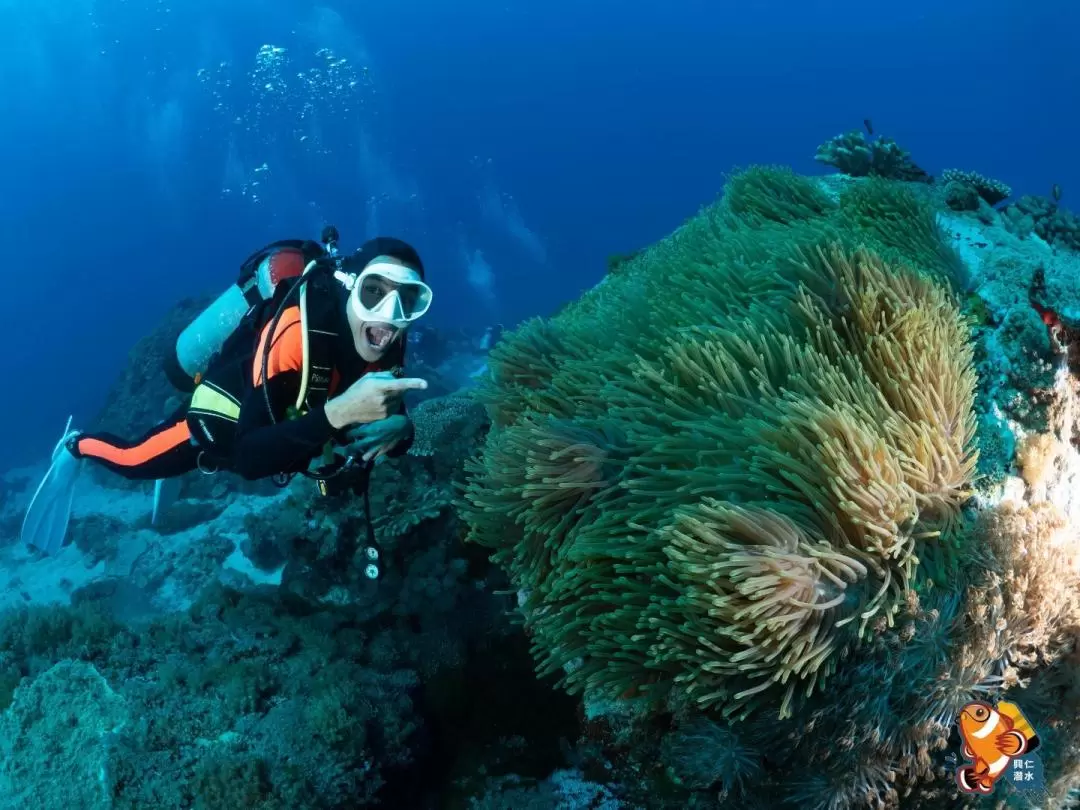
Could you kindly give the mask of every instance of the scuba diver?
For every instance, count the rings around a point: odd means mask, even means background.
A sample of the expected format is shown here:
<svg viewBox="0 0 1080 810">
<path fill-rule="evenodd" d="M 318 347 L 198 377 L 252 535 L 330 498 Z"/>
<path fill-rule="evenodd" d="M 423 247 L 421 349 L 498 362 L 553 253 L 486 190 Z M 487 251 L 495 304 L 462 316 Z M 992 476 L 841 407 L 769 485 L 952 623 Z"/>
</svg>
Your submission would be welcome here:
<svg viewBox="0 0 1080 810">
<path fill-rule="evenodd" d="M 428 311 L 433 297 L 418 252 L 402 240 L 382 236 L 368 241 L 353 254 L 344 257 L 337 249 L 338 230 L 328 225 L 320 240 L 283 240 L 264 247 L 244 261 L 238 280 L 182 332 L 166 368 L 170 381 L 191 396 L 172 416 L 132 441 L 109 434 L 70 431 L 71 419 L 53 454 L 50 469 L 36 491 L 21 528 L 25 545 L 51 555 L 64 546 L 75 483 L 87 459 L 132 480 L 156 480 L 154 512 L 158 513 L 163 481 L 197 469 L 208 474 L 227 469 L 249 480 L 271 477 L 282 487 L 297 473 L 314 479 L 323 495 L 354 493 L 366 495 L 369 472 L 378 457 L 402 455 L 412 442 L 412 424 L 405 409 L 404 394 L 427 387 L 426 380 L 402 378 L 407 329 Z M 376 577 L 378 552 L 368 514 L 368 577 Z"/>
</svg>

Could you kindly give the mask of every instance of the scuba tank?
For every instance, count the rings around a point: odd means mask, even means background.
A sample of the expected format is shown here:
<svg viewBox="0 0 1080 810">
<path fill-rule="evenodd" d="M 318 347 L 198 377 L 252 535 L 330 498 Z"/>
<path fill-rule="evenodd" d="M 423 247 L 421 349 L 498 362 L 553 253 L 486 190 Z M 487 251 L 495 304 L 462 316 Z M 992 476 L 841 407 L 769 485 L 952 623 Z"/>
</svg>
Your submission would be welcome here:
<svg viewBox="0 0 1080 810">
<path fill-rule="evenodd" d="M 266 246 L 252 254 L 242 263 L 238 279 L 203 311 L 181 332 L 165 365 L 166 374 L 175 387 L 184 392 L 192 392 L 212 359 L 253 308 L 272 299 L 279 283 L 285 280 L 299 278 L 310 261 L 326 255 L 337 256 L 338 230 L 333 226 L 327 226 L 322 233 L 321 244 L 310 240 L 282 240 Z"/>
</svg>

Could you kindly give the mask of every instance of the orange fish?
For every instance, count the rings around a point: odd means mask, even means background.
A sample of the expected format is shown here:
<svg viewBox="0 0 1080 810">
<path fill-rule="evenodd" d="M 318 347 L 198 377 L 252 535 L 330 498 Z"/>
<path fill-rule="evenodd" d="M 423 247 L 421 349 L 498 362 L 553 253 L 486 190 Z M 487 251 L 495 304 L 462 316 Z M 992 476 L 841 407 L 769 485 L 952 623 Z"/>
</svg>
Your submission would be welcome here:
<svg viewBox="0 0 1080 810">
<path fill-rule="evenodd" d="M 962 754 L 972 763 L 957 769 L 956 780 L 961 790 L 967 793 L 989 794 L 1000 776 L 1004 773 L 1012 759 L 1034 750 L 1039 745 L 1039 739 L 1031 726 L 1015 704 L 1003 701 L 996 708 L 981 702 L 968 703 L 960 712 L 958 724 L 963 741 Z"/>
</svg>

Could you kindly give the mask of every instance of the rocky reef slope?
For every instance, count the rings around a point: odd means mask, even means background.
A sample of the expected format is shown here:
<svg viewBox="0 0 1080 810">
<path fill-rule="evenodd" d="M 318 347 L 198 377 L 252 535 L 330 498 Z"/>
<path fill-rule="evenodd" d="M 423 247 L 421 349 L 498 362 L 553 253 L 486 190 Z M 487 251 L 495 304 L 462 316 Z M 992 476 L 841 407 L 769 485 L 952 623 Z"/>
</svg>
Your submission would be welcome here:
<svg viewBox="0 0 1080 810">
<path fill-rule="evenodd" d="M 998 784 L 995 798 L 1010 807 L 1062 807 L 1074 801 L 1080 740 L 1075 665 L 1080 599 L 1076 429 L 1077 385 L 1072 359 L 1079 262 L 1071 249 L 1016 230 L 996 208 L 955 212 L 942 185 L 885 159 L 860 163 L 860 177 L 802 178 L 783 168 L 757 167 L 731 178 L 722 198 L 667 238 L 622 263 L 604 282 L 552 319 L 530 321 L 509 336 L 491 355 L 492 374 L 482 393 L 494 421 L 479 459 L 471 461 L 464 513 L 471 541 L 490 548 L 519 591 L 519 607 L 538 667 L 587 705 L 587 730 L 622 779 L 622 796 L 648 807 L 959 807 L 978 798 L 960 795 L 958 714 L 971 701 L 1014 701 L 1038 731 L 1041 791 Z"/>
<path fill-rule="evenodd" d="M 97 476 L 78 494 L 71 545 L 53 559 L 32 558 L 13 541 L 36 471 L 11 471 L 2 482 L 0 577 L 0 808 L 469 808 L 922 808 L 1071 806 L 1080 771 L 1080 692 L 1077 688 L 1080 569 L 1077 428 L 1078 263 L 1058 201 L 1005 205 L 1007 189 L 966 172 L 937 183 L 895 145 L 849 134 L 822 148 L 820 158 L 845 173 L 810 179 L 776 167 L 757 167 L 731 177 L 722 197 L 661 242 L 611 264 L 607 279 L 554 317 L 525 322 L 493 350 L 481 389 L 435 397 L 414 407 L 418 436 L 410 455 L 376 467 L 370 516 L 389 565 L 377 584 L 362 576 L 363 503 L 319 497 L 307 483 L 245 487 L 226 477 L 192 476 L 163 523 L 150 525 L 148 489 Z M 990 800 L 960 794 L 955 775 L 964 764 L 957 714 L 971 700 L 1016 702 L 1039 734 L 1037 790 L 1002 779 Z M 147 382 L 175 322 L 140 345 L 102 423 L 124 434 L 161 414 L 171 393 Z M 439 356 L 438 368 L 478 367 Z"/>
</svg>

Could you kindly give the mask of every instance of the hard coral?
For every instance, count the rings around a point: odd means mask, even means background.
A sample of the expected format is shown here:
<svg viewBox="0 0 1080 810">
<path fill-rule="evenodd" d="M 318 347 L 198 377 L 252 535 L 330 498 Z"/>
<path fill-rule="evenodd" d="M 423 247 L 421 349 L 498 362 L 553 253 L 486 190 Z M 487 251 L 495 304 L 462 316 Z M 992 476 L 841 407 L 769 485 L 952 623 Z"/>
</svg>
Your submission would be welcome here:
<svg viewBox="0 0 1080 810">
<path fill-rule="evenodd" d="M 855 130 L 835 137 L 820 146 L 815 156 L 817 161 L 833 166 L 843 173 L 853 177 L 879 177 L 887 179 L 924 182 L 931 182 L 932 178 L 912 161 L 910 155 L 891 139 L 880 137 L 871 141 L 862 131 Z"/>
<path fill-rule="evenodd" d="M 1023 236 L 1034 232 L 1049 244 L 1080 252 L 1080 218 L 1074 213 L 1060 206 L 1058 202 L 1048 197 L 1026 195 L 1003 209 L 1004 224 L 1013 232 Z"/>
<path fill-rule="evenodd" d="M 452 452 L 451 445 L 474 438 L 479 429 L 483 427 L 484 420 L 481 406 L 473 399 L 464 395 L 455 395 L 425 401 L 411 411 L 411 416 L 415 429 L 414 441 L 408 453 L 415 456 L 433 456 L 440 452 Z"/>
<path fill-rule="evenodd" d="M 1007 185 L 998 181 L 990 179 L 976 172 L 966 172 L 954 169 L 944 170 L 941 176 L 941 181 L 947 185 L 956 185 L 973 189 L 979 197 L 991 206 L 998 205 L 1011 195 L 1011 188 Z"/>
</svg>

